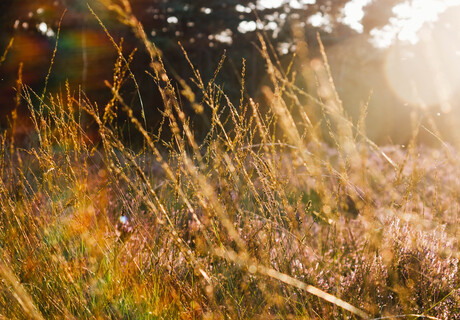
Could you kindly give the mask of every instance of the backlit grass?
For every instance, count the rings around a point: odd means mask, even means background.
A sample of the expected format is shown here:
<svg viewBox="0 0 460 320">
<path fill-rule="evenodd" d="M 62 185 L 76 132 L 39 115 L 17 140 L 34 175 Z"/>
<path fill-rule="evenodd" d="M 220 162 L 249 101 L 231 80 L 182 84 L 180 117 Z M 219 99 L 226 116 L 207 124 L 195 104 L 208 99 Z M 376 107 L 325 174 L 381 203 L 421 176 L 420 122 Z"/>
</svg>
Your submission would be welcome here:
<svg viewBox="0 0 460 320">
<path fill-rule="evenodd" d="M 216 63 L 216 76 L 206 81 L 190 60 L 193 79 L 172 78 L 162 61 L 161 50 L 149 41 L 126 0 L 119 5 L 107 4 L 139 39 L 139 49 L 148 51 L 152 63 L 146 66 L 163 98 L 162 126 L 153 132 L 147 130 L 143 107 L 136 114 L 120 92 L 125 82 L 137 84 L 129 66 L 135 55 L 128 53 L 107 33 L 118 53 L 113 79 L 106 83 L 113 96 L 104 106 L 97 106 L 82 90 L 72 91 L 68 82 L 61 93 L 34 93 L 18 76 L 18 100 L 27 103 L 34 126 L 27 149 L 14 143 L 15 117 L 0 139 L 0 279 L 0 316 L 15 319 L 85 318 L 98 319 L 356 319 L 363 318 L 378 319 L 409 318 L 454 319 L 459 317 L 458 220 L 459 164 L 456 150 L 442 142 L 437 150 L 416 144 L 421 119 L 414 115 L 412 140 L 405 149 L 398 146 L 377 146 L 365 136 L 365 105 L 357 123 L 348 118 L 334 85 L 323 47 L 321 59 L 310 60 L 306 71 L 317 82 L 316 92 L 307 92 L 295 86 L 296 70 L 284 69 L 262 35 L 258 44 L 271 84 L 263 89 L 266 101 L 258 102 L 245 94 L 246 61 L 241 62 L 241 98 L 232 102 L 216 78 L 225 58 Z M 198 129 L 183 110 L 186 104 L 209 121 L 205 139 L 196 139 Z M 122 114 L 143 140 L 135 147 L 126 142 L 117 119 Z M 98 139 L 90 139 L 82 126 L 82 119 L 91 119 L 98 127 Z M 436 136 L 436 127 L 424 128 Z"/>
</svg>

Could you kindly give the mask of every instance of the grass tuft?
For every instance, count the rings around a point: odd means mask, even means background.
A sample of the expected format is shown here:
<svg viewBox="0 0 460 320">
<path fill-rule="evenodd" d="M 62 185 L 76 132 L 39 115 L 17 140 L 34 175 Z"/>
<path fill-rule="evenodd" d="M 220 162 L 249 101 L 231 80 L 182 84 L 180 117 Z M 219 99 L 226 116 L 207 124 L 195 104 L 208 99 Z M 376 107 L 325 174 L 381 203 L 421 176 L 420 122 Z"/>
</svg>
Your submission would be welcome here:
<svg viewBox="0 0 460 320">
<path fill-rule="evenodd" d="M 258 48 L 265 61 L 270 85 L 263 87 L 264 101 L 246 96 L 247 61 L 241 61 L 240 96 L 235 102 L 227 96 L 218 76 L 226 57 L 224 53 L 212 78 L 207 82 L 182 48 L 194 78 L 187 81 L 165 67 L 160 50 L 147 38 L 140 22 L 134 16 L 127 1 L 105 3 L 133 32 L 152 60 L 145 70 L 154 80 L 163 100 L 162 123 L 156 132 L 149 131 L 138 86 L 130 67 L 135 53 L 126 54 L 91 8 L 89 8 L 117 50 L 113 81 L 105 83 L 112 95 L 105 106 L 99 107 L 80 90 L 74 94 L 66 82 L 64 93 L 35 93 L 18 77 L 18 99 L 27 103 L 34 127 L 27 149 L 14 142 L 15 117 L 6 132 L 0 136 L 0 275 L 3 285 L 0 291 L 0 317 L 24 319 L 63 318 L 199 319 L 295 319 L 388 319 L 401 318 L 458 319 L 460 305 L 459 284 L 458 213 L 459 167 L 456 152 L 440 139 L 437 128 L 421 128 L 420 119 L 414 118 L 412 139 L 406 150 L 396 146 L 378 146 L 365 136 L 366 104 L 356 124 L 348 116 L 336 90 L 325 51 L 319 38 L 322 60 L 312 59 L 303 74 L 316 80 L 316 91 L 304 91 L 295 85 L 296 73 L 292 63 L 284 70 L 270 43 L 260 34 Z M 116 119 L 122 114 L 143 140 L 135 146 L 129 146 Z M 134 83 L 142 113 L 138 116 L 120 90 L 128 82 Z M 417 144 L 419 129 L 428 130 L 440 140 L 442 148 L 434 149 Z M 183 109 L 186 105 L 209 121 L 206 129 L 197 127 Z M 97 139 L 86 133 L 81 119 L 91 119 L 97 126 Z M 205 139 L 196 138 L 205 129 Z"/>
</svg>

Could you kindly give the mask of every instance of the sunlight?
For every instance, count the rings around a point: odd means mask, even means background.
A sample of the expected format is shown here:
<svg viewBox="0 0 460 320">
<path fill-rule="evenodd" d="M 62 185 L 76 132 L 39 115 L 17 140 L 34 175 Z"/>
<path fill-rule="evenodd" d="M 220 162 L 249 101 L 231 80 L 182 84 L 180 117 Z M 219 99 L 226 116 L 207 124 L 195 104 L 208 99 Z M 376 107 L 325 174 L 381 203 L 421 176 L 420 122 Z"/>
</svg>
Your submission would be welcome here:
<svg viewBox="0 0 460 320">
<path fill-rule="evenodd" d="M 376 47 L 385 48 L 389 47 L 396 39 L 405 42 L 412 44 L 418 43 L 419 39 L 418 33 L 426 22 L 432 23 L 437 21 L 439 16 L 449 8 L 460 4 L 460 0 L 415 0 L 413 1 L 409 1 L 396 5 L 392 10 L 395 16 L 396 17 L 391 18 L 389 24 L 380 29 L 374 29 L 370 31 L 373 38 L 372 42 Z"/>
<path fill-rule="evenodd" d="M 460 308 L 460 214 L 460 0 L 289 0 L 201 1 L 105 0 L 88 2 L 57 0 L 29 1 L 0 1 L 0 23 L 5 36 L 0 39 L 0 265 L 0 319 L 41 319 L 56 318 L 90 319 L 381 319 L 400 318 L 457 319 Z"/>
<path fill-rule="evenodd" d="M 284 2 L 284 0 L 259 0 L 258 5 L 263 8 L 277 8 L 281 6 Z"/>
<path fill-rule="evenodd" d="M 317 13 L 313 15 L 308 18 L 308 22 L 313 26 L 315 27 L 322 28 L 327 32 L 331 32 L 332 30 L 331 23 L 331 19 L 329 15 L 324 15 L 320 12 L 317 12 Z"/>
<path fill-rule="evenodd" d="M 370 31 L 372 37 L 371 42 L 375 47 L 382 48 L 387 48 L 397 40 L 412 44 L 416 44 L 419 40 L 418 33 L 425 23 L 433 22 L 437 21 L 438 17 L 449 8 L 453 6 L 460 5 L 460 0 L 415 0 L 401 3 L 393 7 L 394 17 L 391 18 L 388 24 L 381 28 L 376 28 Z M 339 21 L 359 33 L 363 33 L 363 26 L 361 22 L 364 15 L 364 7 L 372 2 L 372 0 L 350 0 L 344 7 Z M 259 0 L 256 6 L 260 9 L 269 9 L 278 8 L 287 3 L 293 8 L 299 8 L 303 5 L 316 3 L 316 0 Z M 331 30 L 330 26 L 330 17 L 321 13 L 317 13 L 308 19 L 312 26 L 322 28 L 326 31 Z M 236 9 L 241 12 L 245 11 L 243 5 Z M 240 29 L 247 32 L 252 30 L 245 30 L 243 24 Z"/>
<path fill-rule="evenodd" d="M 458 9 L 447 11 L 446 1 L 443 5 L 438 1 L 426 1 L 427 6 L 431 3 L 431 13 L 420 7 L 416 9 L 426 13 L 424 17 L 433 23 L 431 27 L 426 26 L 422 27 L 409 16 L 407 6 L 399 7 L 398 12 L 413 22 L 406 24 L 397 36 L 400 43 L 391 47 L 386 58 L 385 71 L 387 80 L 391 87 L 398 97 L 412 105 L 417 105 L 422 107 L 439 106 L 443 114 L 452 111 L 451 101 L 454 95 L 459 92 L 460 76 L 460 38 L 456 32 L 460 27 L 458 19 Z M 447 12 L 441 14 L 442 10 Z"/>
<path fill-rule="evenodd" d="M 363 26 L 361 23 L 362 19 L 364 16 L 364 12 L 363 8 L 371 2 L 371 0 L 355 0 L 347 3 L 344 8 L 342 14 L 343 12 L 343 17 L 339 21 L 347 25 L 351 28 L 359 33 L 363 33 Z"/>
</svg>

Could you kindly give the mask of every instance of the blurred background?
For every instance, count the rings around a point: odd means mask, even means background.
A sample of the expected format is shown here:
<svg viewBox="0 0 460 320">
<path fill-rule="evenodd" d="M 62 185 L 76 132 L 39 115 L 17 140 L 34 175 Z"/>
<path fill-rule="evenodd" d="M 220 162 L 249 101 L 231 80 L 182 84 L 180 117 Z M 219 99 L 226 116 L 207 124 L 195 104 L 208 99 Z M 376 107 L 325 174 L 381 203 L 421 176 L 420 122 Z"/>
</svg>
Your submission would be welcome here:
<svg viewBox="0 0 460 320">
<path fill-rule="evenodd" d="M 282 66 L 287 66 L 295 53 L 296 81 L 299 87 L 314 94 L 316 89 L 311 62 L 320 58 L 317 37 L 318 32 L 324 44 L 337 89 L 349 116 L 356 122 L 364 105 L 368 102 L 367 130 L 369 137 L 380 144 L 395 143 L 405 145 L 410 138 L 412 130 L 411 121 L 415 114 L 432 133 L 436 125 L 443 140 L 455 145 L 460 145 L 460 89 L 460 0 L 260 0 L 252 1 L 230 0 L 130 0 L 134 13 L 143 24 L 149 37 L 163 53 L 167 70 L 187 80 L 193 75 L 178 45 L 179 40 L 206 81 L 211 78 L 224 51 L 228 57 L 217 80 L 235 103 L 239 102 L 242 60 L 246 60 L 246 93 L 264 105 L 264 88 L 269 86 L 264 63 L 258 51 L 257 33 L 261 33 L 272 43 Z M 14 37 L 13 45 L 0 68 L 0 127 L 6 128 L 16 103 L 16 82 L 21 61 L 23 82 L 40 94 L 43 89 L 56 41 L 60 16 L 67 10 L 62 22 L 56 57 L 48 84 L 48 92 L 57 93 L 65 91 L 65 80 L 69 81 L 71 90 L 77 94 L 80 87 L 92 101 L 103 107 L 111 93 L 103 81 L 110 80 L 117 55 L 115 49 L 84 1 L 76 0 L 1 0 L 0 5 L 0 49 L 2 53 Z M 124 38 L 123 46 L 126 56 L 137 47 L 132 69 L 138 81 L 150 130 L 158 126 L 162 104 L 153 80 L 145 71 L 150 60 L 129 27 L 122 24 L 104 3 L 94 0 L 88 2 L 117 42 Z M 32 128 L 26 106 L 21 104 L 18 111 L 19 120 L 17 134 L 25 137 Z M 135 110 L 140 111 L 139 101 L 133 85 L 128 83 L 123 94 Z M 437 144 L 437 139 L 427 130 L 420 130 L 420 140 L 429 144 Z M 200 121 L 189 106 L 184 105 L 185 111 L 192 117 L 192 121 Z"/>
</svg>

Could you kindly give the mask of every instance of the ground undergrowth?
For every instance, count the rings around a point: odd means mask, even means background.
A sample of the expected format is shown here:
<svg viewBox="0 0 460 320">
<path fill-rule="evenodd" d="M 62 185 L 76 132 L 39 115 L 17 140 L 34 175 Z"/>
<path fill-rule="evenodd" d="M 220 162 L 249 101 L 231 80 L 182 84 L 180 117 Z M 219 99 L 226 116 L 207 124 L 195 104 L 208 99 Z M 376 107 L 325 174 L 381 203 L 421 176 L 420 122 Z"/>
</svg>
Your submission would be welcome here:
<svg viewBox="0 0 460 320">
<path fill-rule="evenodd" d="M 265 88 L 266 106 L 245 95 L 245 62 L 241 64 L 241 99 L 231 102 L 215 78 L 205 81 L 190 61 L 194 78 L 186 81 L 175 75 L 176 87 L 162 61 L 161 52 L 147 37 L 125 1 L 110 7 L 132 30 L 152 59 L 146 69 L 155 81 L 164 103 L 162 126 L 155 133 L 146 130 L 147 119 L 133 110 L 120 93 L 124 82 L 135 82 L 129 67 L 133 57 L 111 38 L 118 55 L 112 81 L 105 83 L 112 91 L 112 99 L 101 109 L 80 91 L 72 92 L 68 83 L 62 93 L 35 93 L 18 79 L 18 100 L 28 104 L 34 128 L 27 148 L 16 146 L 14 139 L 15 116 L 1 137 L 0 182 L 0 279 L 0 318 L 25 319 L 75 318 L 112 319 L 384 319 L 405 318 L 460 319 L 458 227 L 459 167 L 457 151 L 441 140 L 435 127 L 421 127 L 422 115 L 414 114 L 413 137 L 406 147 L 375 145 L 365 134 L 365 105 L 360 119 L 354 122 L 348 117 L 335 90 L 324 49 L 321 58 L 307 63 L 317 83 L 316 93 L 306 92 L 295 86 L 296 70 L 281 67 L 276 55 L 261 34 L 258 45 L 272 85 Z M 183 110 L 185 103 L 210 119 L 205 140 L 197 141 L 194 124 Z M 122 114 L 143 139 L 137 149 L 126 143 L 116 118 Z M 427 148 L 416 143 L 419 130 L 428 130 L 440 140 L 439 148 Z M 83 117 L 97 123 L 99 140 L 89 139 L 80 122 Z"/>
</svg>

